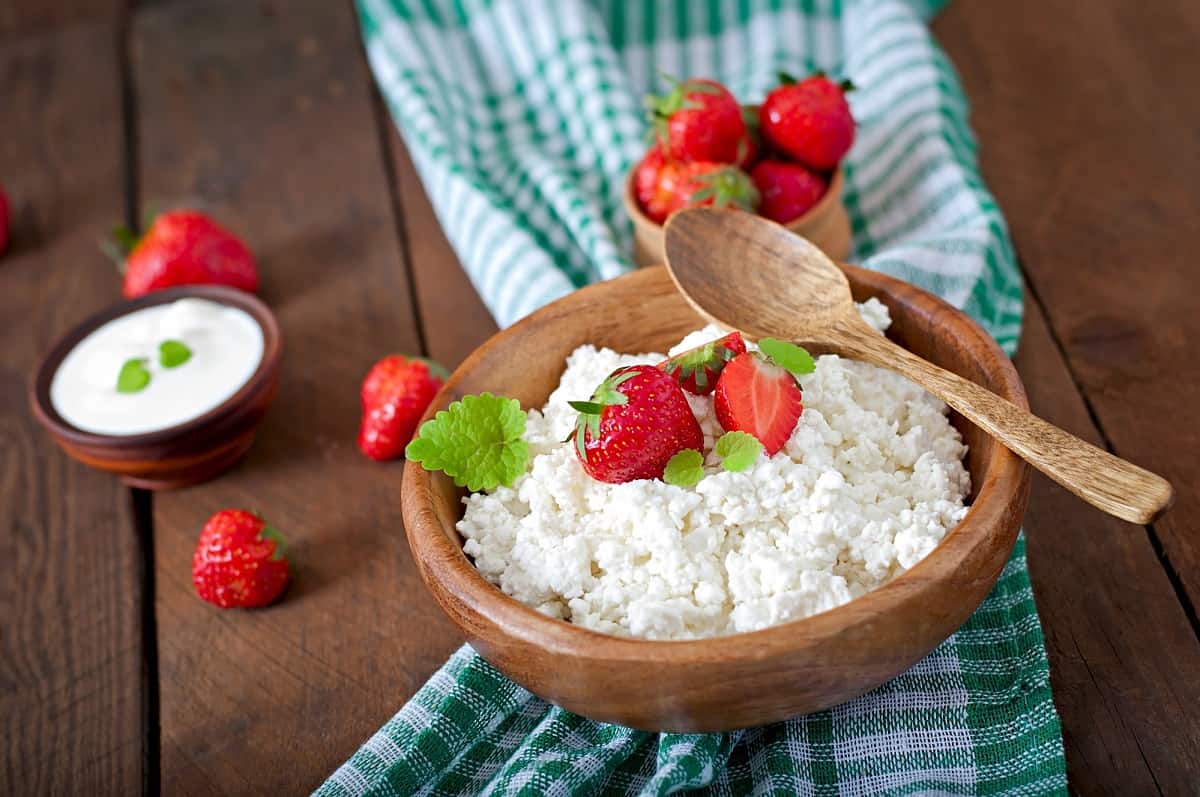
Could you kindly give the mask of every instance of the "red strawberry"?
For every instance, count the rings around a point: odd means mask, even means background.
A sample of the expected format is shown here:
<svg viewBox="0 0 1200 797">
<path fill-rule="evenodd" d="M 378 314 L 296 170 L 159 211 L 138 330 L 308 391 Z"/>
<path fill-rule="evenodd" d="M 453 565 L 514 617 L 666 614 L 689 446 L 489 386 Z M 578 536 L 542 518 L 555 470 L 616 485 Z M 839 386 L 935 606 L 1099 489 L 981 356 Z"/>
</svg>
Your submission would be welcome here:
<svg viewBox="0 0 1200 797">
<path fill-rule="evenodd" d="M 683 389 L 695 395 L 706 395 L 714 391 L 719 375 L 728 361 L 747 350 L 740 332 L 735 331 L 723 337 L 699 347 L 683 352 L 660 363 L 658 367 L 678 380 Z"/>
<path fill-rule="evenodd" d="M 659 180 L 654 194 L 646 206 L 647 215 L 660 222 L 676 211 L 690 206 L 705 205 L 720 207 L 733 206 L 749 211 L 755 210 L 759 201 L 757 190 L 747 175 L 735 167 L 724 164 L 705 162 L 686 163 L 675 161 L 665 163 L 659 174 Z"/>
<path fill-rule="evenodd" d="M 759 162 L 750 174 L 761 197 L 758 214 L 780 223 L 786 223 L 798 218 L 814 206 L 824 194 L 828 185 L 824 177 L 799 164 L 769 159 Z"/>
<path fill-rule="evenodd" d="M 9 238 L 9 207 L 7 197 L 2 187 L 0 187 L 0 254 L 3 254 L 7 247 Z"/>
<path fill-rule="evenodd" d="M 660 146 L 656 143 L 648 151 L 635 168 L 634 177 L 634 192 L 639 205 L 650 219 L 660 224 L 665 220 L 667 213 L 666 206 L 671 197 L 666 194 L 660 195 L 658 187 L 662 172 L 667 162 Z"/>
<path fill-rule="evenodd" d="M 820 72 L 799 82 L 784 74 L 779 75 L 783 84 L 769 93 L 759 109 L 760 131 L 770 146 L 816 171 L 829 171 L 835 168 L 851 147 L 855 133 L 855 123 L 844 95 L 854 86 L 847 81 L 835 84 Z"/>
<path fill-rule="evenodd" d="M 714 406 L 720 426 L 727 431 L 742 431 L 753 435 L 763 444 L 766 454 L 770 456 L 778 452 L 791 436 L 803 409 L 801 391 L 793 375 L 783 368 L 767 361 L 757 354 L 747 352 L 737 356 L 727 364 L 719 377 L 714 395 Z"/>
<path fill-rule="evenodd" d="M 742 110 L 735 97 L 720 83 L 704 79 L 693 79 L 676 83 L 668 94 L 661 97 L 648 97 L 647 102 L 658 140 L 662 145 L 668 158 L 683 161 L 708 161 L 733 164 L 738 158 L 738 147 L 746 132 Z"/>
<path fill-rule="evenodd" d="M 192 210 L 176 210 L 159 215 L 140 241 L 128 229 L 118 228 L 113 232 L 120 252 L 124 252 L 124 296 L 133 297 L 174 286 L 193 284 L 222 284 L 250 292 L 257 291 L 259 280 L 254 256 L 240 240 L 205 215 Z"/>
<path fill-rule="evenodd" d="M 590 402 L 569 402 L 580 414 L 574 435 L 576 452 L 586 472 L 597 480 L 610 483 L 622 483 L 639 479 L 661 478 L 669 459 L 684 449 L 700 449 L 703 444 L 703 433 L 678 383 L 673 377 L 652 365 L 637 365 L 616 370 L 596 390 Z"/>
<path fill-rule="evenodd" d="M 399 458 L 414 434 L 420 419 L 448 376 L 444 368 L 432 361 L 393 354 L 380 359 L 371 369 L 361 385 L 360 397 L 364 412 L 358 440 L 360 450 L 371 459 L 381 461 Z"/>
<path fill-rule="evenodd" d="M 223 608 L 237 607 L 246 608 L 266 606 L 280 595 L 288 583 L 288 563 L 284 553 L 284 540 L 277 530 L 270 526 L 257 514 L 237 509 L 225 509 L 211 516 L 202 530 L 194 553 L 192 571 L 194 587 L 201 599 Z"/>
<path fill-rule="evenodd" d="M 739 169 L 748 173 L 758 161 L 761 151 L 761 147 L 755 135 L 748 133 L 739 145 L 739 151 L 736 163 Z"/>
</svg>

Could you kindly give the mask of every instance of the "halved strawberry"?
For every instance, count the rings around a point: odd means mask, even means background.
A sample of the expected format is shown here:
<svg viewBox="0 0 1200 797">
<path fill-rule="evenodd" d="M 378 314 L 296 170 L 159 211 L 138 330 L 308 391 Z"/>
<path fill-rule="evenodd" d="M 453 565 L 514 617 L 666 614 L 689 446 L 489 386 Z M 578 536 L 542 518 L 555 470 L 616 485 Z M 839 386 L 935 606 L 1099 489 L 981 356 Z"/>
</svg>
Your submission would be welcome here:
<svg viewBox="0 0 1200 797">
<path fill-rule="evenodd" d="M 570 401 L 570 405 L 581 413 L 573 436 L 577 455 L 586 472 L 593 478 L 607 483 L 620 483 L 641 479 L 661 478 L 669 459 L 684 449 L 702 449 L 703 433 L 678 383 L 666 373 L 651 365 L 636 365 L 616 370 L 597 388 L 590 401 Z"/>
<path fill-rule="evenodd" d="M 714 406 L 720 426 L 727 431 L 742 431 L 754 435 L 763 445 L 768 457 L 780 451 L 793 432 L 803 409 L 801 392 L 795 377 L 786 369 L 770 362 L 758 354 L 748 352 L 738 355 L 725 366 L 718 379 L 714 395 Z"/>
<path fill-rule="evenodd" d="M 678 380 L 683 389 L 695 395 L 707 395 L 714 390 L 719 376 L 725 365 L 737 355 L 747 351 L 745 344 L 740 332 L 735 331 L 723 337 L 674 356 L 661 363 L 657 366 Z"/>
</svg>

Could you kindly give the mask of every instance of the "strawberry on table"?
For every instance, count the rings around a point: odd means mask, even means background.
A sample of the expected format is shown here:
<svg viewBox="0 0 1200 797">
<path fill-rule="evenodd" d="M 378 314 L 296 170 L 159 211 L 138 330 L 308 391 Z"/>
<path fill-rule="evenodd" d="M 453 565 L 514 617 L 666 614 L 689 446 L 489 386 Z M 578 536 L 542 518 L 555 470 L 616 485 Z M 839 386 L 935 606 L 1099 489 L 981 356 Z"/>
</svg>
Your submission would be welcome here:
<svg viewBox="0 0 1200 797">
<path fill-rule="evenodd" d="M 369 371 L 362 384 L 360 393 L 363 415 L 358 441 L 361 452 L 373 460 L 381 461 L 399 458 L 415 432 L 418 422 L 441 387 L 448 375 L 443 367 L 429 360 L 393 354 L 380 359 Z"/>
<path fill-rule="evenodd" d="M 718 379 L 714 395 L 714 408 L 721 427 L 728 432 L 739 431 L 751 434 L 761 442 L 767 456 L 772 456 L 783 448 L 794 430 L 803 410 L 801 390 L 797 381 L 798 376 L 813 371 L 813 359 L 804 349 L 789 343 L 767 338 L 759 341 L 760 353 L 747 352 L 738 355 L 725 366 Z"/>
<path fill-rule="evenodd" d="M 174 210 L 159 215 L 142 238 L 138 239 L 126 228 L 118 227 L 114 232 L 118 254 L 124 256 L 124 295 L 131 298 L 154 291 L 180 285 L 201 284 L 215 284 L 226 285 L 249 292 L 255 292 L 260 284 L 254 256 L 240 240 L 209 217 L 199 212 L 190 210 Z"/>
<path fill-rule="evenodd" d="M 576 453 L 585 470 L 592 478 L 609 483 L 620 483 L 641 479 L 661 478 L 668 462 L 678 453 L 686 449 L 700 449 L 703 444 L 703 433 L 678 382 L 671 376 L 653 365 L 637 365 L 616 370 L 597 388 L 590 401 L 573 401 L 569 404 L 580 412 L 574 437 Z"/>
<path fill-rule="evenodd" d="M 640 207 L 647 216 L 657 223 L 662 223 L 667 216 L 669 204 L 673 201 L 673 195 L 659 191 L 659 182 L 667 161 L 660 145 L 654 144 L 634 169 L 634 193 Z"/>
<path fill-rule="evenodd" d="M 646 101 L 658 140 L 663 147 L 667 158 L 684 161 L 708 161 L 733 164 L 738 158 L 739 144 L 747 133 L 741 107 L 731 92 L 718 82 L 705 79 L 690 79 L 682 82 L 675 82 L 670 92 L 663 96 L 649 96 Z"/>
<path fill-rule="evenodd" d="M 780 75 L 782 84 L 767 95 L 759 110 L 760 131 L 767 143 L 776 150 L 817 171 L 832 171 L 849 150 L 854 140 L 855 123 L 844 94 L 854 87 L 849 81 L 835 83 L 820 72 L 799 82 L 784 73 Z"/>
<path fill-rule="evenodd" d="M 803 215 L 819 201 L 827 189 L 828 183 L 824 177 L 797 163 L 768 159 L 760 161 L 749 174 L 762 198 L 758 209 L 760 215 L 780 223 L 787 223 Z"/>
<path fill-rule="evenodd" d="M 288 582 L 288 564 L 284 551 L 284 540 L 277 530 L 270 526 L 257 514 L 237 509 L 225 509 L 211 516 L 202 530 L 194 553 L 192 571 L 194 588 L 201 599 L 223 608 L 249 608 L 267 606 L 282 593 Z"/>
<path fill-rule="evenodd" d="M 701 346 L 681 353 L 669 358 L 658 365 L 667 373 L 677 379 L 683 389 L 695 395 L 708 395 L 715 389 L 718 377 L 728 361 L 747 350 L 740 332 L 734 331 L 725 336 Z"/>
</svg>

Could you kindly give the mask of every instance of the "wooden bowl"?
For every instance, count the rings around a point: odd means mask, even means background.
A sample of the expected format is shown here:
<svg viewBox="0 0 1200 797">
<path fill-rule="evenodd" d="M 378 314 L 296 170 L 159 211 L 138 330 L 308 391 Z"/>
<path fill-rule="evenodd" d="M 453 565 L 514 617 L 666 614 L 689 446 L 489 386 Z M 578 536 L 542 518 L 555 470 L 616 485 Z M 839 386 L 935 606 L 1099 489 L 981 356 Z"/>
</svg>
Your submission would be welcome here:
<svg viewBox="0 0 1200 797">
<path fill-rule="evenodd" d="M 881 587 L 834 610 L 759 631 L 695 641 L 650 641 L 610 636 L 543 615 L 509 597 L 484 579 L 465 555 L 455 525 L 462 515 L 461 492 L 445 474 L 425 472 L 416 462 L 405 465 L 401 507 L 410 545 L 427 588 L 480 654 L 509 677 L 541 697 L 584 716 L 648 730 L 716 731 L 764 724 L 840 704 L 905 671 L 956 630 L 988 594 L 1011 552 L 1028 500 L 1030 470 L 1023 461 L 958 416 L 951 418 L 966 438 L 973 491 L 968 514 L 920 564 Z M 579 290 L 490 338 L 455 371 L 429 409 L 430 415 L 465 394 L 487 391 L 517 398 L 524 407 L 541 407 L 563 372 L 565 357 L 580 344 L 591 343 L 624 352 L 665 351 L 686 333 L 705 324 L 676 292 L 664 268 L 655 266 Z M 879 273 L 844 266 L 857 300 L 875 296 L 889 306 L 894 323 L 888 335 L 923 357 L 982 384 L 1024 408 L 1028 404 L 1016 370 L 991 337 L 965 315 L 929 293 Z"/>
<path fill-rule="evenodd" d="M 30 387 L 30 401 L 35 416 L 68 455 L 91 467 L 119 474 L 128 485 L 150 489 L 167 489 L 196 484 L 213 478 L 234 465 L 250 448 L 256 431 L 277 389 L 283 345 L 278 324 L 271 310 L 253 295 L 229 287 L 196 285 L 167 289 L 115 304 L 93 315 L 63 336 L 44 358 Z M 63 359 L 85 336 L 108 321 L 132 311 L 189 297 L 207 299 L 246 311 L 262 328 L 264 347 L 262 360 L 254 374 L 231 398 L 201 416 L 167 429 L 132 435 L 105 435 L 82 430 L 65 421 L 50 402 L 50 382 Z"/>
</svg>

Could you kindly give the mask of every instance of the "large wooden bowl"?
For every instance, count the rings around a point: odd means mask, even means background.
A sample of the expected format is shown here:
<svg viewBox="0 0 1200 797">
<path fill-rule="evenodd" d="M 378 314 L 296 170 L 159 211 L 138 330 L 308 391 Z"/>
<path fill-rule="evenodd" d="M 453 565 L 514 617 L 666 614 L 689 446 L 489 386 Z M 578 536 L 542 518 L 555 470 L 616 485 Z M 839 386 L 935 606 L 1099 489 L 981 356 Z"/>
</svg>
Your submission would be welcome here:
<svg viewBox="0 0 1200 797">
<path fill-rule="evenodd" d="M 112 305 L 80 323 L 57 342 L 43 360 L 30 387 L 30 403 L 36 417 L 66 454 L 88 466 L 118 474 L 128 485 L 150 489 L 171 489 L 199 483 L 213 478 L 236 464 L 247 452 L 277 388 L 282 355 L 282 335 L 273 313 L 261 300 L 250 294 L 226 286 L 200 285 L 166 289 Z M 185 297 L 201 298 L 242 309 L 258 323 L 263 333 L 264 354 L 254 374 L 233 396 L 201 416 L 167 429 L 134 435 L 108 435 L 84 431 L 67 422 L 57 411 L 50 400 L 50 382 L 63 359 L 85 336 L 112 319 L 146 307 L 172 302 Z"/>
<path fill-rule="evenodd" d="M 426 472 L 416 463 L 406 464 L 403 482 L 403 513 L 408 539 L 422 577 L 441 606 L 486 660 L 535 694 L 583 716 L 648 730 L 715 731 L 763 724 L 833 706 L 865 692 L 908 669 L 960 626 L 989 592 L 1011 552 L 1028 499 L 1030 470 L 1025 463 L 972 425 L 954 417 L 970 448 L 967 464 L 974 485 L 969 514 L 924 561 L 882 587 L 834 610 L 760 631 L 695 641 L 657 642 L 609 636 L 542 615 L 507 596 L 480 576 L 464 552 L 455 525 L 462 515 L 461 492 L 444 474 Z M 465 394 L 487 391 L 518 398 L 524 407 L 540 407 L 559 380 L 566 356 L 580 344 L 593 343 L 624 352 L 663 351 L 703 323 L 676 292 L 663 267 L 653 267 L 577 291 L 494 336 L 458 367 L 430 408 L 430 414 Z M 845 267 L 857 300 L 876 296 L 890 308 L 894 322 L 888 335 L 923 357 L 986 386 L 1022 407 L 1028 404 L 1014 367 L 992 339 L 970 319 L 933 295 L 881 274 Z"/>
</svg>

